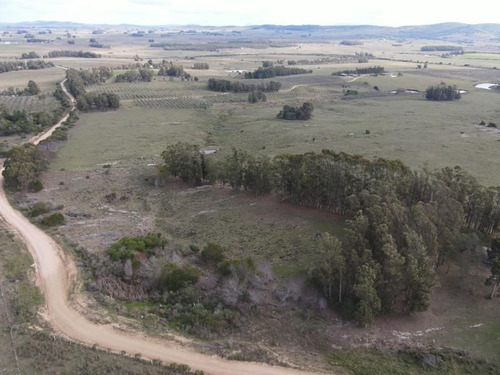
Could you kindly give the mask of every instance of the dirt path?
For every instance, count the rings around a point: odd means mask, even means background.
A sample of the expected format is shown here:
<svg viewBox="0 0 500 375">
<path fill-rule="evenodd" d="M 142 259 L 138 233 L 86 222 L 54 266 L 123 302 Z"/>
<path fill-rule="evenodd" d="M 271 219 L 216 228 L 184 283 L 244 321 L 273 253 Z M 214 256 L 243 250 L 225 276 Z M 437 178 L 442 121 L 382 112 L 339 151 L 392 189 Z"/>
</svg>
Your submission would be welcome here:
<svg viewBox="0 0 500 375">
<path fill-rule="evenodd" d="M 297 84 L 299 85 L 295 85 L 288 89 L 281 90 L 280 92 L 290 92 L 294 90 L 295 88 L 303 86 L 308 86 L 308 84 Z"/>
<path fill-rule="evenodd" d="M 64 84 L 67 80 L 65 78 L 60 84 L 63 91 L 70 101 L 71 107 L 70 111 L 57 123 L 51 127 L 51 128 L 44 132 L 34 136 L 30 138 L 28 142 L 38 145 L 42 141 L 46 139 L 51 136 L 54 131 L 64 122 L 68 119 L 71 111 L 75 109 L 76 100 L 74 98 L 67 90 Z"/>
<path fill-rule="evenodd" d="M 124 333 L 117 330 L 110 325 L 100 325 L 91 322 L 72 308 L 68 301 L 68 293 L 77 275 L 76 267 L 73 260 L 66 256 L 57 243 L 49 236 L 12 207 L 7 199 L 3 186 L 3 161 L 0 161 L 0 215 L 4 220 L 9 228 L 18 235 L 26 244 L 36 263 L 37 283 L 45 297 L 45 317 L 57 333 L 79 342 L 89 345 L 97 344 L 101 348 L 109 349 L 117 353 L 124 351 L 130 355 L 141 353 L 143 358 L 187 364 L 193 369 L 203 371 L 207 374 L 220 375 L 272 375 L 313 374 L 292 369 L 251 362 L 228 361 L 214 356 L 204 355 L 170 342 L 156 340 L 145 336 L 139 332 L 133 335 Z M 30 140 L 36 144 L 47 137 L 48 132 L 52 132 L 58 127 L 54 126 L 45 133 Z M 74 99 L 64 90 L 70 99 L 74 104 Z M 64 117 L 57 125 L 66 120 Z"/>
<path fill-rule="evenodd" d="M 368 74 L 365 74 L 358 76 L 348 81 L 349 82 L 353 82 L 361 78 L 366 76 Z"/>
</svg>

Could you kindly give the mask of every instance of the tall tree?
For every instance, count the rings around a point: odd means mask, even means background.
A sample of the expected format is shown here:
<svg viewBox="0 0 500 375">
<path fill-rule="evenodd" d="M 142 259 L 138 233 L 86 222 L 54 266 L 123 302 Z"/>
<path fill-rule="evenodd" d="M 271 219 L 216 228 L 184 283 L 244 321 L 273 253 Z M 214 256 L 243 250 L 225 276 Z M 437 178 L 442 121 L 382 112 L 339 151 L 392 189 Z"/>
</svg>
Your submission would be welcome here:
<svg viewBox="0 0 500 375">
<path fill-rule="evenodd" d="M 492 265 L 490 278 L 487 281 L 487 283 L 492 285 L 492 289 L 490 295 L 490 299 L 492 299 L 496 296 L 500 282 L 500 259 L 496 259 L 493 263 Z"/>
<path fill-rule="evenodd" d="M 375 317 L 381 310 L 381 302 L 378 296 L 375 288 L 376 272 L 373 268 L 365 264 L 360 267 L 357 272 L 358 276 L 358 280 L 353 289 L 358 301 L 356 306 L 355 317 L 357 321 L 365 325 L 372 323 Z"/>
<path fill-rule="evenodd" d="M 338 286 L 338 303 L 342 303 L 343 283 L 343 279 L 345 272 L 346 263 L 341 242 L 335 237 L 327 233 L 322 233 L 321 242 L 318 251 L 319 258 L 318 262 L 318 266 L 313 269 L 312 274 L 313 279 L 318 283 L 322 285 L 325 295 L 331 302 L 333 295 L 333 290 L 336 285 Z"/>
</svg>

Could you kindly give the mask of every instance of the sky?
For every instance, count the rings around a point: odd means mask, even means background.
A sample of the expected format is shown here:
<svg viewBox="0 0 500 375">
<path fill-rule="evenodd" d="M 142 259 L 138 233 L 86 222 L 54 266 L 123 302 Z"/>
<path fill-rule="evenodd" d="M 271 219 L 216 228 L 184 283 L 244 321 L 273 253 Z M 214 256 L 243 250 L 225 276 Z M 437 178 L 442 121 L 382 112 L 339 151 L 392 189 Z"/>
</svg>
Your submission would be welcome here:
<svg viewBox="0 0 500 375">
<path fill-rule="evenodd" d="M 364 24 L 387 26 L 420 25 L 444 22 L 483 23 L 500 23 L 500 3 L 496 0 L 455 1 L 445 0 L 419 0 L 415 1 L 387 0 L 358 0 L 352 3 L 348 1 L 320 0 L 295 1 L 291 0 L 252 0 L 248 1 L 226 0 L 47 0 L 0 0 L 0 23 L 43 20 L 44 21 L 65 21 L 100 24 L 173 25 L 187 25 L 191 24 L 221 26 L 234 25 L 277 24 L 357 25 Z"/>
</svg>

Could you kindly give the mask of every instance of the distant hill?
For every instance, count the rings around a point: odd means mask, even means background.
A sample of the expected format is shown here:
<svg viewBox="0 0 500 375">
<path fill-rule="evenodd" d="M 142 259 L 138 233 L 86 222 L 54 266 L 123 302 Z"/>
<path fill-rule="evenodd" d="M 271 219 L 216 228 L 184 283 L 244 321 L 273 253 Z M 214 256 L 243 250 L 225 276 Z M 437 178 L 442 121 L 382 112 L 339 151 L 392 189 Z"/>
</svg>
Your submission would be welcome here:
<svg viewBox="0 0 500 375">
<path fill-rule="evenodd" d="M 273 25 L 262 25 L 252 26 L 251 29 L 255 31 L 262 30 L 281 34 L 308 33 L 315 37 L 322 37 L 330 39 L 359 39 L 382 38 L 410 38 L 433 39 L 466 40 L 481 37 L 487 39 L 496 38 L 500 38 L 500 24 L 478 24 L 474 25 L 459 23 L 442 23 L 438 24 L 396 27 L 365 25 L 349 25 L 329 26 L 307 25 L 289 25 L 285 26 Z"/>
<path fill-rule="evenodd" d="M 308 37 L 321 40 L 344 39 L 401 38 L 439 39 L 444 40 L 464 42 L 474 39 L 496 40 L 500 39 L 500 24 L 480 24 L 446 23 L 397 27 L 366 25 L 334 25 L 330 26 L 310 25 L 278 25 L 230 26 L 220 27 L 193 25 L 157 25 L 151 26 L 127 24 L 116 25 L 96 24 L 87 24 L 70 22 L 48 21 L 33 21 L 31 22 L 7 23 L 0 23 L 0 27 L 19 28 L 91 28 L 95 27 L 108 28 L 124 27 L 129 28 L 157 28 L 186 27 L 199 29 L 208 28 L 212 30 L 234 28 L 243 31 L 249 38 L 253 35 L 286 38 L 301 38 Z"/>
</svg>

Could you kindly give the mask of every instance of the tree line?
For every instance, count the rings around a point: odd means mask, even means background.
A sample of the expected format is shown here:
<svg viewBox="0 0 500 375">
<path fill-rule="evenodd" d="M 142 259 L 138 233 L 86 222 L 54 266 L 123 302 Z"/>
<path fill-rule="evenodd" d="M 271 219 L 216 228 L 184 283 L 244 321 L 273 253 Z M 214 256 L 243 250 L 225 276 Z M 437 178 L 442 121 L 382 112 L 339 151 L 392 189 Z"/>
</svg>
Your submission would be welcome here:
<svg viewBox="0 0 500 375">
<path fill-rule="evenodd" d="M 279 76 L 287 76 L 292 75 L 312 73 L 312 70 L 293 67 L 286 67 L 281 65 L 279 66 L 271 66 L 264 68 L 260 67 L 253 72 L 244 72 L 244 78 L 249 79 L 260 79 L 273 78 Z"/>
<path fill-rule="evenodd" d="M 18 135 L 22 134 L 37 133 L 57 123 L 62 114 L 62 110 L 56 110 L 51 113 L 43 112 L 38 112 L 28 113 L 25 111 L 16 110 L 11 112 L 4 107 L 0 113 L 0 136 Z"/>
<path fill-rule="evenodd" d="M 164 59 L 160 65 L 159 64 L 158 76 L 180 77 L 183 78 L 189 79 L 191 77 L 190 74 L 184 71 L 184 67 L 181 65 L 174 64 L 173 62 L 166 62 Z"/>
<path fill-rule="evenodd" d="M 378 66 L 373 66 L 375 67 L 357 68 L 354 70 L 345 70 L 333 73 L 331 74 L 336 76 L 345 75 L 351 75 L 372 74 L 383 74 L 385 71 L 384 67 Z"/>
<path fill-rule="evenodd" d="M 361 156 L 324 150 L 320 153 L 292 154 L 279 155 L 272 159 L 237 150 L 222 158 L 214 158 L 201 154 L 198 146 L 180 143 L 169 147 L 161 154 L 164 162 L 160 169 L 160 176 L 175 176 L 186 182 L 197 184 L 212 183 L 227 185 L 236 190 L 243 189 L 259 194 L 273 193 L 281 199 L 294 204 L 325 209 L 342 215 L 347 219 L 344 237 L 340 239 L 324 234 L 313 255 L 315 260 L 309 267 L 310 278 L 332 306 L 336 306 L 345 316 L 366 324 L 382 313 L 422 311 L 428 309 L 430 289 L 435 285 L 435 270 L 456 258 L 463 252 L 472 250 L 478 242 L 477 233 L 492 234 L 500 225 L 500 187 L 483 187 L 470 175 L 458 167 L 432 171 L 425 170 L 413 171 L 400 161 L 380 159 L 369 160 Z"/>
<path fill-rule="evenodd" d="M 82 111 L 87 111 L 93 109 L 101 110 L 112 109 L 116 109 L 120 107 L 120 101 L 118 95 L 111 93 L 87 93 L 85 87 L 94 84 L 104 82 L 113 75 L 112 70 L 105 67 L 95 68 L 91 70 L 84 70 L 68 69 L 66 72 L 66 86 L 68 90 L 75 98 L 77 102 L 77 108 Z"/>
<path fill-rule="evenodd" d="M 421 47 L 421 51 L 451 51 L 464 53 L 464 51 L 462 47 L 449 45 L 427 45 L 429 46 L 425 46 Z"/>
<path fill-rule="evenodd" d="M 26 62 L 22 61 L 4 61 L 0 62 L 0 73 L 12 71 L 25 70 L 35 70 L 49 68 L 55 65 L 51 62 L 46 62 L 42 60 L 30 60 Z"/>
<path fill-rule="evenodd" d="M 30 143 L 28 143 L 22 146 L 13 147 L 8 153 L 8 157 L 4 164 L 5 169 L 3 170 L 4 181 L 6 188 L 16 191 L 33 188 L 42 185 L 38 179 L 39 175 L 44 171 L 48 169 L 48 163 L 43 154 L 36 146 Z M 39 190 L 38 188 L 32 190 Z"/>
<path fill-rule="evenodd" d="M 209 64 L 205 62 L 195 62 L 193 66 L 193 69 L 200 70 L 208 70 L 209 68 Z"/>
<path fill-rule="evenodd" d="M 95 52 L 86 51 L 60 50 L 56 50 L 52 51 L 48 51 L 48 57 L 52 58 L 63 57 L 69 57 L 88 58 L 100 58 L 102 54 L 93 53 Z"/>
<path fill-rule="evenodd" d="M 235 92 L 233 93 L 248 92 L 258 91 L 265 92 L 278 92 L 281 88 L 281 82 L 271 81 L 266 83 L 258 84 L 248 84 L 238 81 L 233 81 L 221 79 L 210 78 L 208 81 L 208 89 L 212 91 L 223 92 Z"/>
<path fill-rule="evenodd" d="M 457 87 L 455 86 L 440 84 L 442 85 L 431 86 L 426 89 L 426 93 L 425 95 L 426 99 L 436 101 L 449 101 L 458 100 L 461 98 L 461 94 Z"/>
<path fill-rule="evenodd" d="M 285 105 L 282 110 L 278 113 L 277 117 L 281 119 L 290 120 L 308 120 L 312 117 L 312 113 L 314 109 L 313 103 L 305 102 L 301 107 L 297 107 Z"/>
<path fill-rule="evenodd" d="M 154 74 L 153 70 L 149 69 L 140 69 L 138 70 L 130 70 L 121 74 L 117 75 L 115 79 L 115 82 L 119 83 L 120 82 L 134 82 L 136 81 L 149 82 L 153 79 Z"/>
<path fill-rule="evenodd" d="M 34 51 L 32 51 L 28 53 L 23 53 L 22 52 L 21 59 L 35 59 L 40 58 L 40 55 Z"/>
</svg>

